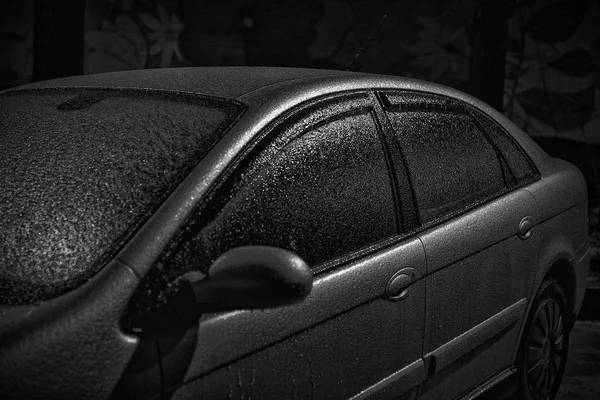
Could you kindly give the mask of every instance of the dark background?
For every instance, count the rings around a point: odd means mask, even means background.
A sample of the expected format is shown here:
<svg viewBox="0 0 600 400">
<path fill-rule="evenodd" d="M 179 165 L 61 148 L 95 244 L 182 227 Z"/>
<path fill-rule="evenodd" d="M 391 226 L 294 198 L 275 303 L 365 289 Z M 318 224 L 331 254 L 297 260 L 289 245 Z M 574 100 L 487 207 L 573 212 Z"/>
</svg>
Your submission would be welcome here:
<svg viewBox="0 0 600 400">
<path fill-rule="evenodd" d="M 98 0 L 76 1 L 44 0 L 11 0 L 0 3 L 0 90 L 31 82 L 71 75 L 144 68 L 215 65 L 254 65 L 326 68 L 409 76 L 430 80 L 461 89 L 487 102 L 518 124 L 552 155 L 572 162 L 582 169 L 588 182 L 595 266 L 598 259 L 599 236 L 598 227 L 600 176 L 600 0 L 227 0 L 209 1 L 187 0 Z"/>
<path fill-rule="evenodd" d="M 0 2 L 0 90 L 36 81 L 72 75 L 144 68 L 220 65 L 290 66 L 337 69 L 408 76 L 434 81 L 463 90 L 483 100 L 502 112 L 531 136 L 550 154 L 576 164 L 586 176 L 589 191 L 592 262 L 583 313 L 597 320 L 600 313 L 600 106 L 600 0 L 223 0 L 211 1 L 189 0 L 5 0 Z M 598 395 L 599 325 L 582 325 L 586 321 L 577 323 L 573 335 L 571 356 L 559 398 L 585 399 Z"/>
</svg>

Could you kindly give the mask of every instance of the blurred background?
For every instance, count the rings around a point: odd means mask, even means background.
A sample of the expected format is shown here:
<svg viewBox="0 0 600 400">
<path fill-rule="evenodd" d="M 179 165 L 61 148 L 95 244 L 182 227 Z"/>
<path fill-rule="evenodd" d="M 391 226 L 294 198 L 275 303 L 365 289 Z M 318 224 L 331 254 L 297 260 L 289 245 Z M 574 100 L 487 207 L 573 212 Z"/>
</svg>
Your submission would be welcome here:
<svg viewBox="0 0 600 400">
<path fill-rule="evenodd" d="M 8 0 L 0 3 L 0 90 L 35 81 L 71 75 L 146 68 L 219 65 L 254 65 L 328 68 L 416 77 L 455 87 L 478 97 L 502 112 L 532 136 L 548 153 L 576 164 L 585 173 L 589 190 L 591 231 L 596 265 L 599 257 L 600 137 L 600 0 L 291 0 L 224 0 L 214 1 L 182 0 L 94 0 L 72 1 L 46 0 Z"/>
<path fill-rule="evenodd" d="M 463 90 L 487 102 L 516 123 L 551 155 L 572 162 L 582 170 L 588 183 L 592 263 L 584 307 L 573 332 L 571 355 L 559 399 L 599 399 L 600 325 L 600 176 L 600 0 L 220 0 L 216 1 L 184 0 L 3 0 L 0 4 L 0 90 L 32 82 L 65 76 L 122 70 L 190 66 L 251 65 L 326 68 L 408 76 L 434 81 Z"/>
</svg>

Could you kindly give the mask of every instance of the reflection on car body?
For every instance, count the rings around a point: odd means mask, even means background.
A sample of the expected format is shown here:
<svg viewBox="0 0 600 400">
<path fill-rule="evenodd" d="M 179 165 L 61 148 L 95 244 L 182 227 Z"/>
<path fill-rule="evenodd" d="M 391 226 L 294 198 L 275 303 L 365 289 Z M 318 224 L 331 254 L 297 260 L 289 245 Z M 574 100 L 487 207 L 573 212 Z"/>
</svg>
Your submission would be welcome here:
<svg viewBox="0 0 600 400">
<path fill-rule="evenodd" d="M 549 157 L 512 123 L 482 102 L 452 89 L 412 79 L 334 71 L 275 68 L 227 67 L 124 72 L 60 79 L 5 91 L 1 96 L 2 129 L 2 208 L 7 216 L 2 223 L 0 359 L 0 393 L 6 396 L 180 398 L 421 398 L 471 398 L 513 375 L 520 395 L 548 399 L 556 394 L 564 370 L 571 327 L 581 306 L 589 261 L 586 188 L 582 174 L 572 165 Z"/>
</svg>

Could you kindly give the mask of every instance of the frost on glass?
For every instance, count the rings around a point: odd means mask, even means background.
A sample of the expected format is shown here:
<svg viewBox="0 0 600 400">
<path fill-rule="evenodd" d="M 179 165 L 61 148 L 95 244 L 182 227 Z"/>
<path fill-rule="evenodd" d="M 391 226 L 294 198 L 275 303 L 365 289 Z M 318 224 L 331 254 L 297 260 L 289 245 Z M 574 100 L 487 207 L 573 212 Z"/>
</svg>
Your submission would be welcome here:
<svg viewBox="0 0 600 400">
<path fill-rule="evenodd" d="M 38 301 L 55 296 L 77 286 L 93 276 L 131 234 L 157 207 L 208 150 L 243 109 L 236 103 L 190 95 L 183 96 L 162 92 L 90 90 L 82 91 L 66 90 L 18 92 L 0 95 L 0 301 L 16 304 Z"/>
<path fill-rule="evenodd" d="M 409 172 L 415 192 L 422 223 L 426 223 L 432 220 L 487 198 L 504 189 L 504 181 L 499 161 L 493 148 L 478 129 L 466 115 L 452 112 L 436 111 L 402 111 L 392 108 L 388 113 L 406 160 Z"/>
<path fill-rule="evenodd" d="M 266 245 L 275 246 L 296 252 L 312 266 L 369 245 L 393 235 L 397 231 L 389 176 L 380 140 L 372 118 L 367 111 L 348 115 L 317 126 L 290 142 L 257 171 L 247 174 L 231 198 L 217 214 L 212 217 L 194 238 L 189 241 L 168 266 L 170 274 L 177 275 L 193 269 L 205 271 L 212 261 L 229 249 L 244 245 Z"/>
<path fill-rule="evenodd" d="M 384 101 L 391 105 L 396 110 L 401 110 L 416 109 L 425 110 L 429 109 L 436 110 L 449 110 L 456 109 L 458 105 L 456 102 L 446 97 L 434 95 L 429 93 L 406 91 L 398 91 L 384 94 Z"/>
<path fill-rule="evenodd" d="M 501 151 L 506 160 L 518 183 L 528 182 L 537 175 L 531 164 L 515 142 L 504 132 L 502 128 L 488 118 L 478 113 L 477 117 L 485 130 Z"/>
</svg>

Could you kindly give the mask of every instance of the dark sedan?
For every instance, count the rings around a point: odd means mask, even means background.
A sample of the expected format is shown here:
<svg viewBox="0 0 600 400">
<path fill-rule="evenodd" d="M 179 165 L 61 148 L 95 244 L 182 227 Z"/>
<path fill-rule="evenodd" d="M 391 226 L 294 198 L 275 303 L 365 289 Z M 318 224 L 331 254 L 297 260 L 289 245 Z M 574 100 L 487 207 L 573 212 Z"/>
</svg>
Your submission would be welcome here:
<svg viewBox="0 0 600 400">
<path fill-rule="evenodd" d="M 511 376 L 518 382 L 518 395 L 528 399 L 552 399 L 558 390 L 568 353 L 569 333 L 583 301 L 590 251 L 587 229 L 587 194 L 583 176 L 574 166 L 546 155 L 526 134 L 489 106 L 456 90 L 414 79 L 335 71 L 276 68 L 228 67 L 149 70 L 73 77 L 32 84 L 0 93 L 0 398 L 363 399 L 471 399 Z"/>
</svg>

